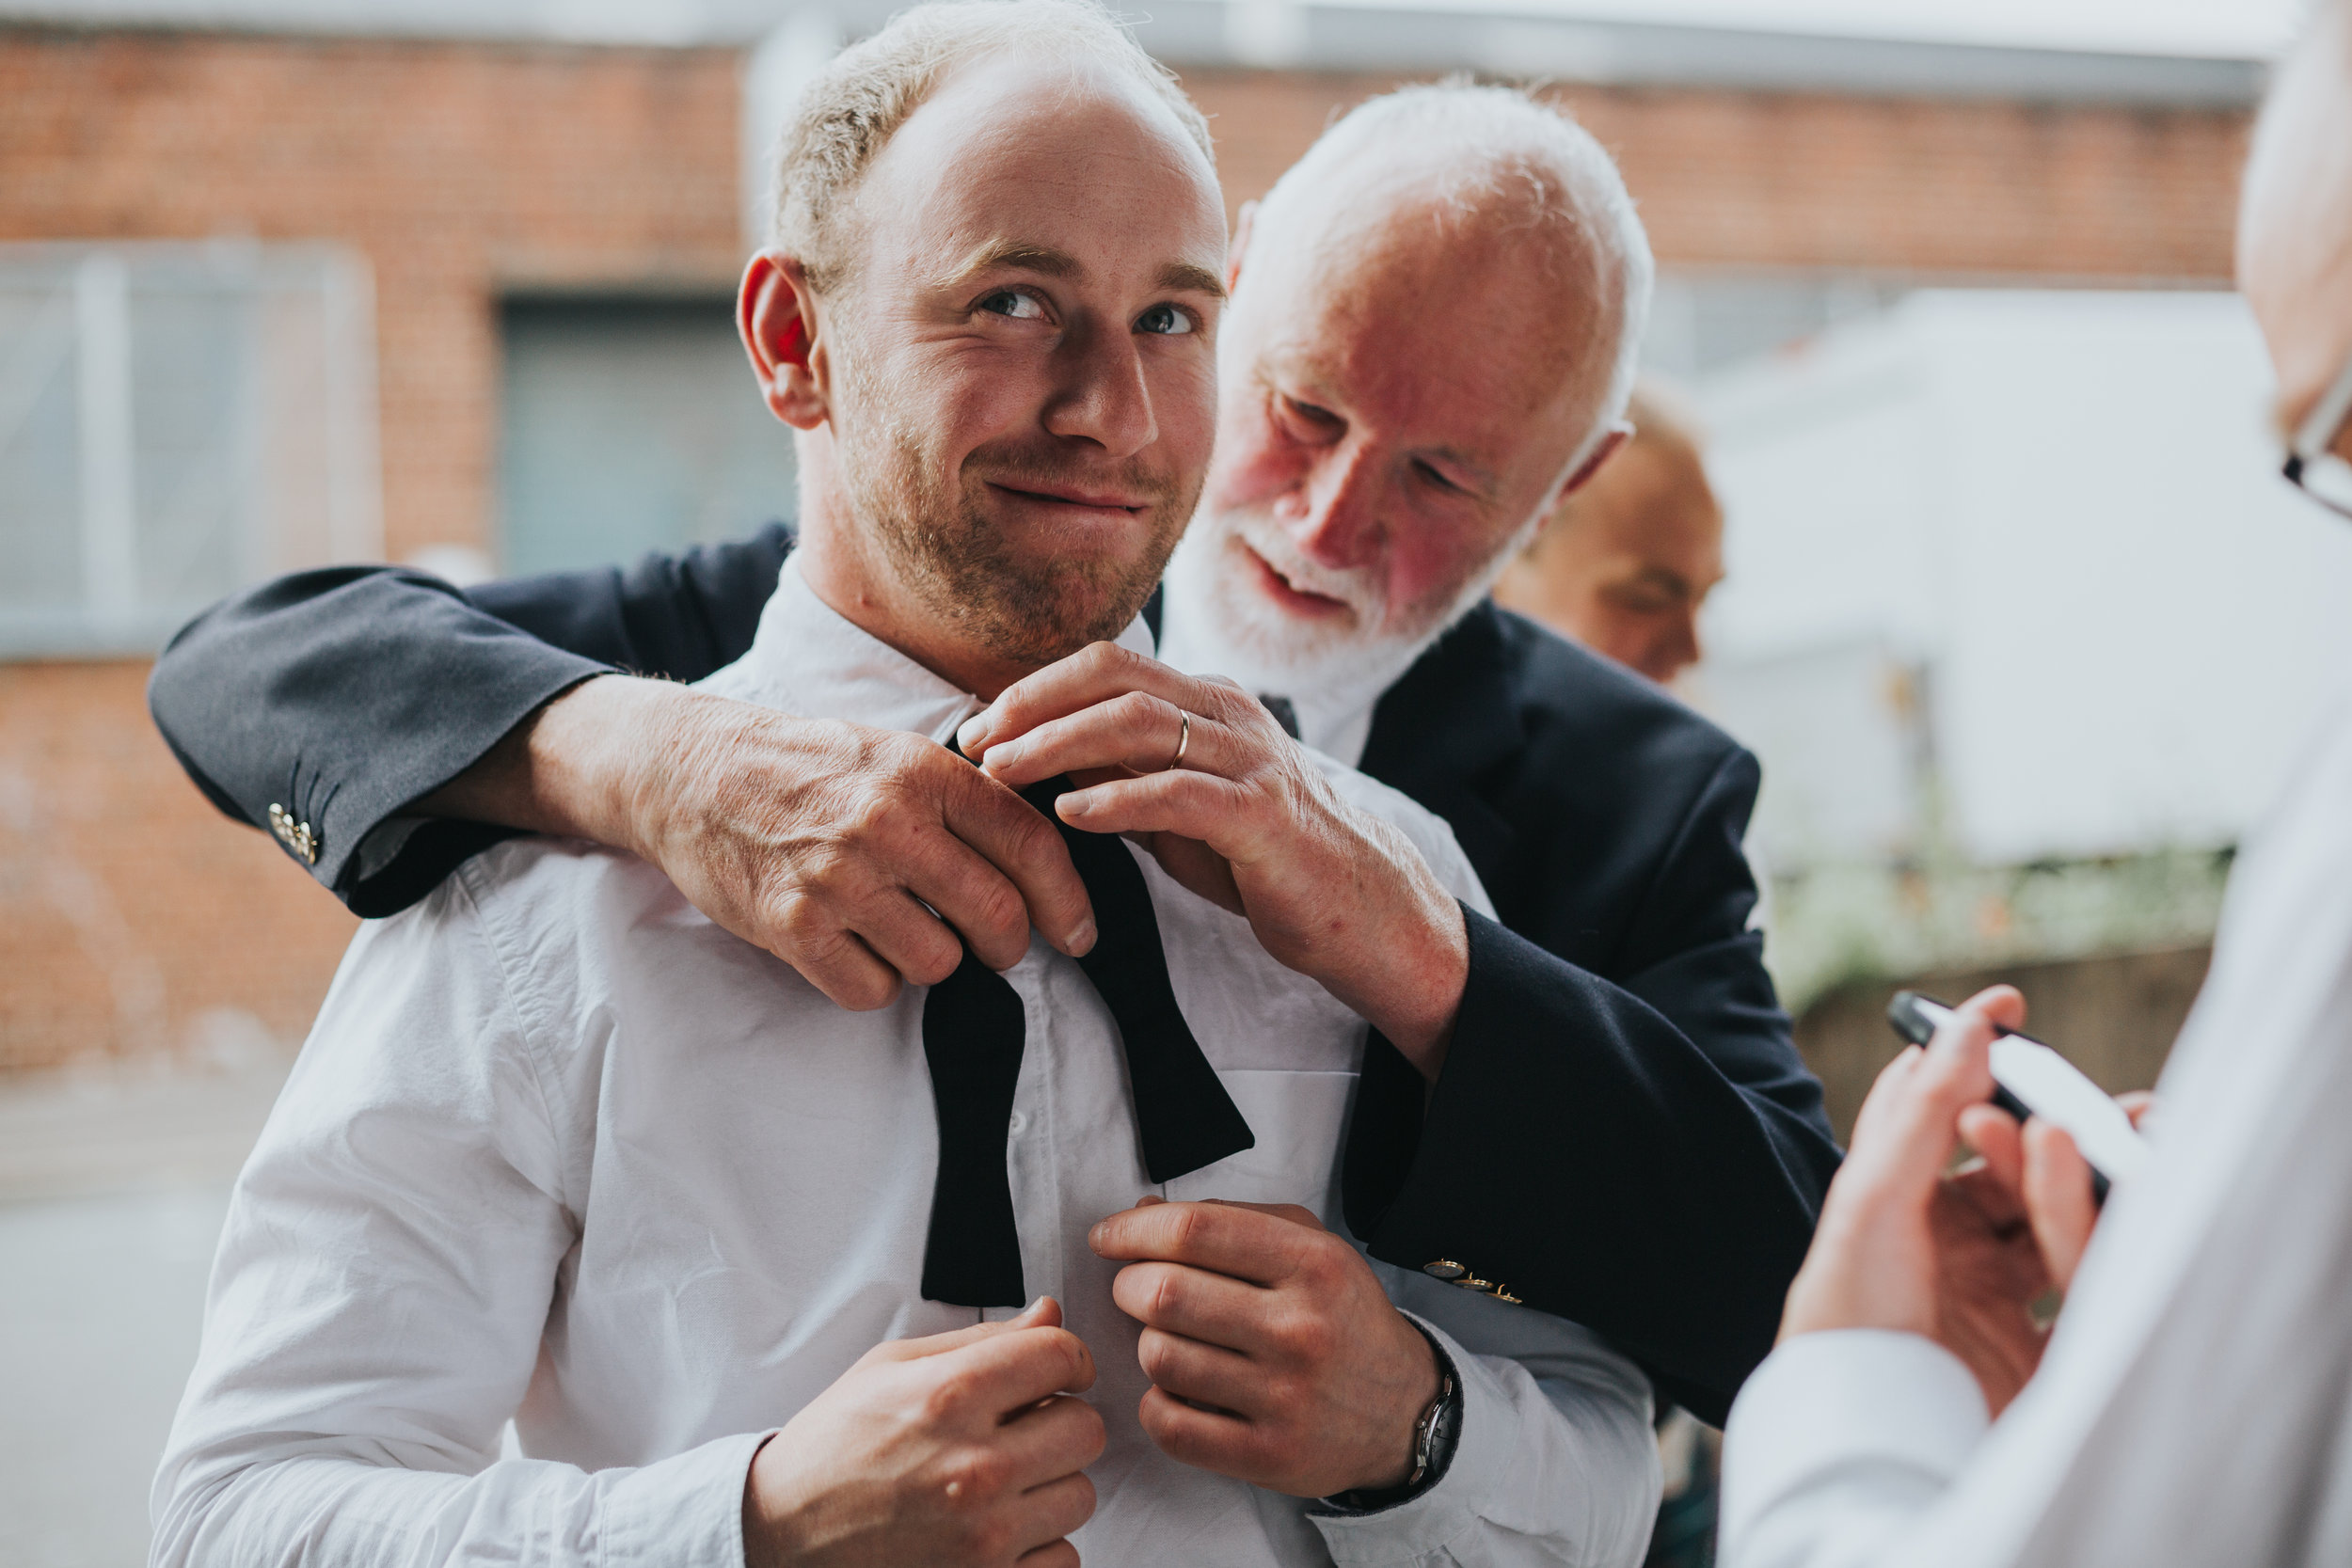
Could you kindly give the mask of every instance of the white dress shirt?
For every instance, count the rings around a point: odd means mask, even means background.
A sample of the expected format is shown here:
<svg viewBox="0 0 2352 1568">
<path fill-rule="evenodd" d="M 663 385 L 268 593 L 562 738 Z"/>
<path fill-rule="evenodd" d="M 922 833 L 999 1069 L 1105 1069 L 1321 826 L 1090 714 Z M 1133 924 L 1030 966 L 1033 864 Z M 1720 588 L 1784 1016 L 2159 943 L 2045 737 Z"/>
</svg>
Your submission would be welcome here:
<svg viewBox="0 0 2352 1568">
<path fill-rule="evenodd" d="M 1918 1336 L 1851 1331 L 1799 1337 L 1777 1349 L 1740 1393 L 1725 1436 L 1722 1560 L 1726 1568 L 1849 1568 L 1893 1563 L 1977 1568 L 2290 1568 L 2352 1564 L 2352 701 L 2341 701 L 2233 875 L 2210 976 L 2162 1079 L 2152 1165 L 2111 1196 L 2038 1374 L 1996 1424 L 1962 1363 Z"/>
<path fill-rule="evenodd" d="M 938 1148 L 916 989 L 877 1012 L 842 1011 L 781 962 L 708 923 L 649 864 L 575 842 L 501 845 L 408 911 L 361 928 L 235 1195 L 215 1270 L 201 1351 L 154 1489 L 157 1563 L 739 1564 L 744 1471 L 758 1442 L 880 1341 L 970 1324 L 980 1313 L 924 1300 L 919 1286 Z M 1219 1568 L 1306 1563 L 1634 1563 L 1645 1546 L 1659 1491 L 1646 1380 L 1579 1326 L 1375 1264 L 1392 1298 L 1436 1332 L 1467 1391 L 1460 1445 L 1444 1481 L 1406 1505 L 1352 1516 L 1175 1464 L 1141 1433 L 1137 1328 L 1109 1299 L 1114 1268 L 1087 1248 L 1087 1228 L 1145 1194 L 1303 1203 L 1337 1227 L 1336 1162 L 1367 1027 L 1324 990 L 1264 955 L 1245 921 L 1183 891 L 1139 850 L 1181 1008 L 1256 1136 L 1255 1148 L 1159 1187 L 1143 1171 L 1116 1026 L 1077 964 L 1038 941 L 1007 977 L 1027 1011 L 1008 1159 L 1027 1291 L 1055 1294 L 1096 1358 L 1108 1449 L 1090 1469 L 1100 1506 L 1075 1542 L 1089 1562 Z M 793 558 L 745 658 L 705 684 L 727 696 L 946 738 L 979 705 L 834 613 L 803 583 Z M 1466 901 L 1486 900 L 1444 825 L 1391 791 L 1331 764 L 1345 793 L 1401 826 Z"/>
</svg>

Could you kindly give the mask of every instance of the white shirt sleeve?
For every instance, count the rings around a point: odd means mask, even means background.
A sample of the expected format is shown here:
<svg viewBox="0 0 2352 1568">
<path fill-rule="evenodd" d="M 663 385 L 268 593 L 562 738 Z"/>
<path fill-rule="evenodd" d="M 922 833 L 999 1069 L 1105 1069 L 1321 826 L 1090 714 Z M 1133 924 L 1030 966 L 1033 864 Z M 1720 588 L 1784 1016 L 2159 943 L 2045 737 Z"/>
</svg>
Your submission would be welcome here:
<svg viewBox="0 0 2352 1568">
<path fill-rule="evenodd" d="M 1876 1330 L 1849 1330 L 1799 1336 L 1777 1347 L 1742 1387 L 1725 1430 L 1719 1555 L 1725 1568 L 1837 1568 L 1870 1562 L 1875 1552 L 1944 1494 L 1983 1437 L 1990 1420 L 1980 1389 L 1964 1363 L 1923 1336 Z"/>
<path fill-rule="evenodd" d="M 152 1564 L 411 1564 L 518 1560 L 546 1565 L 656 1563 L 739 1568 L 741 1486 L 761 1433 L 725 1438 L 644 1467 L 600 1470 L 499 1455 L 502 1433 L 532 1382 L 556 1280 L 580 1229 L 555 1120 L 516 1004 L 461 879 L 453 878 L 421 907 L 362 928 L 338 974 L 310 1038 L 236 1188 L 211 1282 L 202 1344 L 154 1485 Z"/>
<path fill-rule="evenodd" d="M 1369 1513 L 1311 1513 L 1340 1568 L 1633 1568 L 1647 1549 L 1662 1486 L 1654 1431 L 1651 1389 L 1640 1369 L 1581 1326 L 1381 1265 L 1375 1265 L 1394 1300 L 1440 1341 L 1462 1381 L 1461 1431 L 1450 1466 L 1437 1485 L 1408 1502 Z"/>
</svg>

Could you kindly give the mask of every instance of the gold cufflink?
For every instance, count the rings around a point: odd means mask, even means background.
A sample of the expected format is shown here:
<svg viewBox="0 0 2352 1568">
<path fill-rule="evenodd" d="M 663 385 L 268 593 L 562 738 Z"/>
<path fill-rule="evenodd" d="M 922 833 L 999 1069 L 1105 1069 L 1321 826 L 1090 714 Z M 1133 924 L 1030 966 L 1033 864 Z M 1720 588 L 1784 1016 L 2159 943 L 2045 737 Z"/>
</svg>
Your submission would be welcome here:
<svg viewBox="0 0 2352 1568">
<path fill-rule="evenodd" d="M 1501 1301 L 1511 1304 L 1521 1304 L 1521 1300 L 1500 1284 L 1475 1276 L 1466 1265 L 1452 1259 L 1439 1259 L 1422 1265 L 1422 1272 L 1434 1279 L 1489 1295 Z"/>
<path fill-rule="evenodd" d="M 317 837 L 308 821 L 299 822 L 279 804 L 273 802 L 267 810 L 273 832 L 307 864 L 315 865 L 318 852 Z"/>
</svg>

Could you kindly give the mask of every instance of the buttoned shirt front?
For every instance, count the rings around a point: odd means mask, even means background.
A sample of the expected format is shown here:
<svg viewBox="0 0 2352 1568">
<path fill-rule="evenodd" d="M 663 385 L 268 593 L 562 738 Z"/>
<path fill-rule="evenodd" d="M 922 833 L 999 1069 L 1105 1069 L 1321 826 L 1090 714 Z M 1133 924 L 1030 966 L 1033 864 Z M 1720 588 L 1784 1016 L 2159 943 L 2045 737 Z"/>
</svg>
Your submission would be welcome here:
<svg viewBox="0 0 2352 1568">
<path fill-rule="evenodd" d="M 216 1267 L 201 1353 L 157 1482 L 157 1561 L 739 1563 L 743 1474 L 756 1444 L 879 1341 L 959 1327 L 981 1314 L 922 1299 L 919 1283 L 937 1151 L 918 988 L 876 1012 L 839 1010 L 780 961 L 712 926 L 652 866 L 591 846 L 539 841 L 504 845 L 473 861 L 421 906 L 361 929 L 235 1196 Z M 1647 1386 L 1634 1367 L 1574 1324 L 1375 1264 L 1392 1299 L 1431 1327 L 1463 1373 L 1463 1436 L 1445 1480 L 1409 1504 L 1352 1516 L 1174 1463 L 1141 1433 L 1136 1326 L 1109 1299 L 1114 1268 L 1087 1248 L 1088 1227 L 1145 1194 L 1305 1204 L 1337 1228 L 1336 1160 L 1367 1027 L 1323 990 L 1267 957 L 1243 919 L 1184 891 L 1137 850 L 1184 1015 L 1256 1135 L 1255 1148 L 1157 1187 L 1143 1172 L 1116 1026 L 1076 963 L 1038 941 L 1006 977 L 1025 1005 L 1026 1036 L 1007 1155 L 1028 1291 L 1055 1294 L 1095 1356 L 1109 1448 L 1090 1471 L 1100 1502 L 1076 1544 L 1097 1563 L 1633 1563 L 1644 1548 L 1658 1490 Z M 832 611 L 787 563 L 750 655 L 706 684 L 714 691 L 794 711 L 947 737 L 978 704 Z M 1466 902 L 1485 899 L 1443 825 L 1388 789 L 1329 764 L 1343 794 L 1401 826 Z"/>
</svg>

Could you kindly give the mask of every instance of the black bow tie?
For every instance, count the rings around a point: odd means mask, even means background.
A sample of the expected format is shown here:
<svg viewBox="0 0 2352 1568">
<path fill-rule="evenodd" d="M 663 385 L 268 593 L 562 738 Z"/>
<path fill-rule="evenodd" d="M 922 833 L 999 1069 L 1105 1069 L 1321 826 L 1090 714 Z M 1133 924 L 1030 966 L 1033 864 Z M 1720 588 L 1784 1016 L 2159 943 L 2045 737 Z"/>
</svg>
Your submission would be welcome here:
<svg viewBox="0 0 2352 1568">
<path fill-rule="evenodd" d="M 1026 1026 L 1022 1000 L 1009 983 L 977 958 L 966 944 L 959 969 L 930 990 L 924 1006 L 922 1031 L 940 1131 L 940 1157 L 922 1277 L 924 1297 L 964 1307 L 1020 1307 L 1026 1302 L 1007 1162 L 1010 1119 Z M 1113 1016 L 1123 1044 L 1142 1154 L 1151 1180 L 1161 1183 L 1254 1146 L 1254 1136 L 1184 1020 L 1173 993 L 1148 887 L 1125 844 L 1118 836 L 1086 832 L 1060 823 L 1053 803 L 1074 785 L 1057 777 L 1022 792 L 1060 831 L 1091 901 L 1098 938 L 1079 964 Z"/>
</svg>

